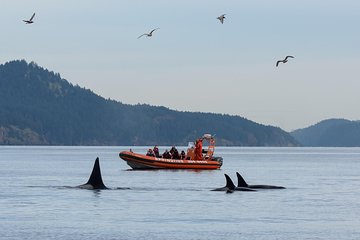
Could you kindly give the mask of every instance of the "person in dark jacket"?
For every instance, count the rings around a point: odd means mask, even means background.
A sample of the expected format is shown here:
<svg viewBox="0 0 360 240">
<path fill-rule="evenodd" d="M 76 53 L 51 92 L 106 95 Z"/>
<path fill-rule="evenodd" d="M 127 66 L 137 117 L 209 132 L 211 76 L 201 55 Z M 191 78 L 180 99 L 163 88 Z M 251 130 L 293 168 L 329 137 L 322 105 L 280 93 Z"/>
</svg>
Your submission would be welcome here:
<svg viewBox="0 0 360 240">
<path fill-rule="evenodd" d="M 172 159 L 180 159 L 180 156 L 178 151 L 174 146 L 174 149 L 172 155 Z"/>
<path fill-rule="evenodd" d="M 186 154 L 184 150 L 182 150 L 180 154 L 180 159 L 184 160 L 185 158 L 186 160 Z"/>
<path fill-rule="evenodd" d="M 153 151 L 156 157 L 159 158 L 160 157 L 159 150 L 156 144 L 153 149 Z"/>
<path fill-rule="evenodd" d="M 163 156 L 163 158 L 167 159 L 171 159 L 172 156 L 171 156 L 170 152 L 166 149 L 162 156 Z"/>
<path fill-rule="evenodd" d="M 155 157 L 155 155 L 152 149 L 150 148 L 147 152 L 146 156 L 150 156 Z"/>
</svg>

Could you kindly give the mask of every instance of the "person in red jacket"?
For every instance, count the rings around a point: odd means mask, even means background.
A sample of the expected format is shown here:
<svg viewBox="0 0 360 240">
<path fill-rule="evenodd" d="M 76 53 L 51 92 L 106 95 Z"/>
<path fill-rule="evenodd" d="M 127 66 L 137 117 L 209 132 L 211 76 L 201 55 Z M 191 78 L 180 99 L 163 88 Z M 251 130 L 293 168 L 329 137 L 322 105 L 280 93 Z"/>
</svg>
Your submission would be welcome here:
<svg viewBox="0 0 360 240">
<path fill-rule="evenodd" d="M 195 147 L 195 160 L 201 160 L 203 159 L 202 152 L 202 143 L 203 139 L 201 138 L 200 138 L 196 140 Z"/>
</svg>

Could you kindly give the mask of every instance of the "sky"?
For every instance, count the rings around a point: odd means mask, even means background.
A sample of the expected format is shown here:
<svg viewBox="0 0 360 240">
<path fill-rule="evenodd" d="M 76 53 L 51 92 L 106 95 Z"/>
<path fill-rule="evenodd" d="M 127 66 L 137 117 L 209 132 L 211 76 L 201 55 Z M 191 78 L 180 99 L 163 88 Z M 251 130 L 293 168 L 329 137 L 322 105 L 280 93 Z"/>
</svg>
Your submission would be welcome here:
<svg viewBox="0 0 360 240">
<path fill-rule="evenodd" d="M 181 111 L 208 112 L 237 115 L 262 124 L 276 126 L 288 131 L 307 127 L 327 118 L 345 118 L 351 120 L 360 120 L 360 0 L 228 0 L 224 1 L 202 0 L 142 0 L 78 0 L 74 1 L 28 0 L 1 0 L 0 13 L 0 63 L 21 59 L 32 61 L 49 70 L 58 73 L 71 83 L 91 90 L 101 96 L 129 104 L 145 103 Z M 283 59 L 287 54 L 295 57 L 286 63 L 275 66 L 277 60 Z M 34 24 L 28 25 L 21 20 L 29 19 L 35 11 Z M 158 27 L 152 37 L 137 37 Z M 216 18 L 222 14 L 227 14 L 223 25 Z"/>
</svg>

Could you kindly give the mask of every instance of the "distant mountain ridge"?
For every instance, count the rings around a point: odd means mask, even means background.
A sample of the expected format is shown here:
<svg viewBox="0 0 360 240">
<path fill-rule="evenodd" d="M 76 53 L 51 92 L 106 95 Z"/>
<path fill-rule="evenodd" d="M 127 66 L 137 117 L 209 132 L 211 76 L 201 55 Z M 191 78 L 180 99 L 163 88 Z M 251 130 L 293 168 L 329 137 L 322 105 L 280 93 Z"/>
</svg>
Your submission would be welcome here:
<svg viewBox="0 0 360 240">
<path fill-rule="evenodd" d="M 16 60 L 0 65 L 0 144 L 5 145 L 152 145 L 184 145 L 205 133 L 216 133 L 217 145 L 234 146 L 299 146 L 291 135 L 277 127 L 261 125 L 241 117 L 221 114 L 176 111 L 163 107 L 152 106 L 144 104 L 130 105 L 104 98 L 87 89 L 76 86 L 61 78 L 60 74 L 49 71 L 33 63 L 28 63 L 23 60 Z"/>
<path fill-rule="evenodd" d="M 360 121 L 352 121 L 344 119 L 328 119 L 306 128 L 296 130 L 290 133 L 296 140 L 304 146 L 321 147 L 360 147 Z"/>
</svg>

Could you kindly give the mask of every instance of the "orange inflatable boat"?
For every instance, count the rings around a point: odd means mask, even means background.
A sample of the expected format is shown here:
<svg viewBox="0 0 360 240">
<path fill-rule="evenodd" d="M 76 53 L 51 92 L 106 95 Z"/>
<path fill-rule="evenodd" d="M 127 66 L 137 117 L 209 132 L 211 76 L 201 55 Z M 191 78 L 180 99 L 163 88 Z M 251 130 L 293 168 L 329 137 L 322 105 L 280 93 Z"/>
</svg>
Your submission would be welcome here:
<svg viewBox="0 0 360 240">
<path fill-rule="evenodd" d="M 130 167 L 134 169 L 187 169 L 210 170 L 219 169 L 222 165 L 223 161 L 222 157 L 217 157 L 213 156 L 215 148 L 215 141 L 214 137 L 209 134 L 205 134 L 205 135 L 197 140 L 196 144 L 190 143 L 186 154 L 182 159 L 172 158 L 164 158 L 161 156 L 157 157 L 144 154 L 135 153 L 131 151 L 123 151 L 119 153 L 120 158 L 127 162 Z M 202 143 L 205 139 L 208 143 L 207 151 L 202 149 Z"/>
</svg>

